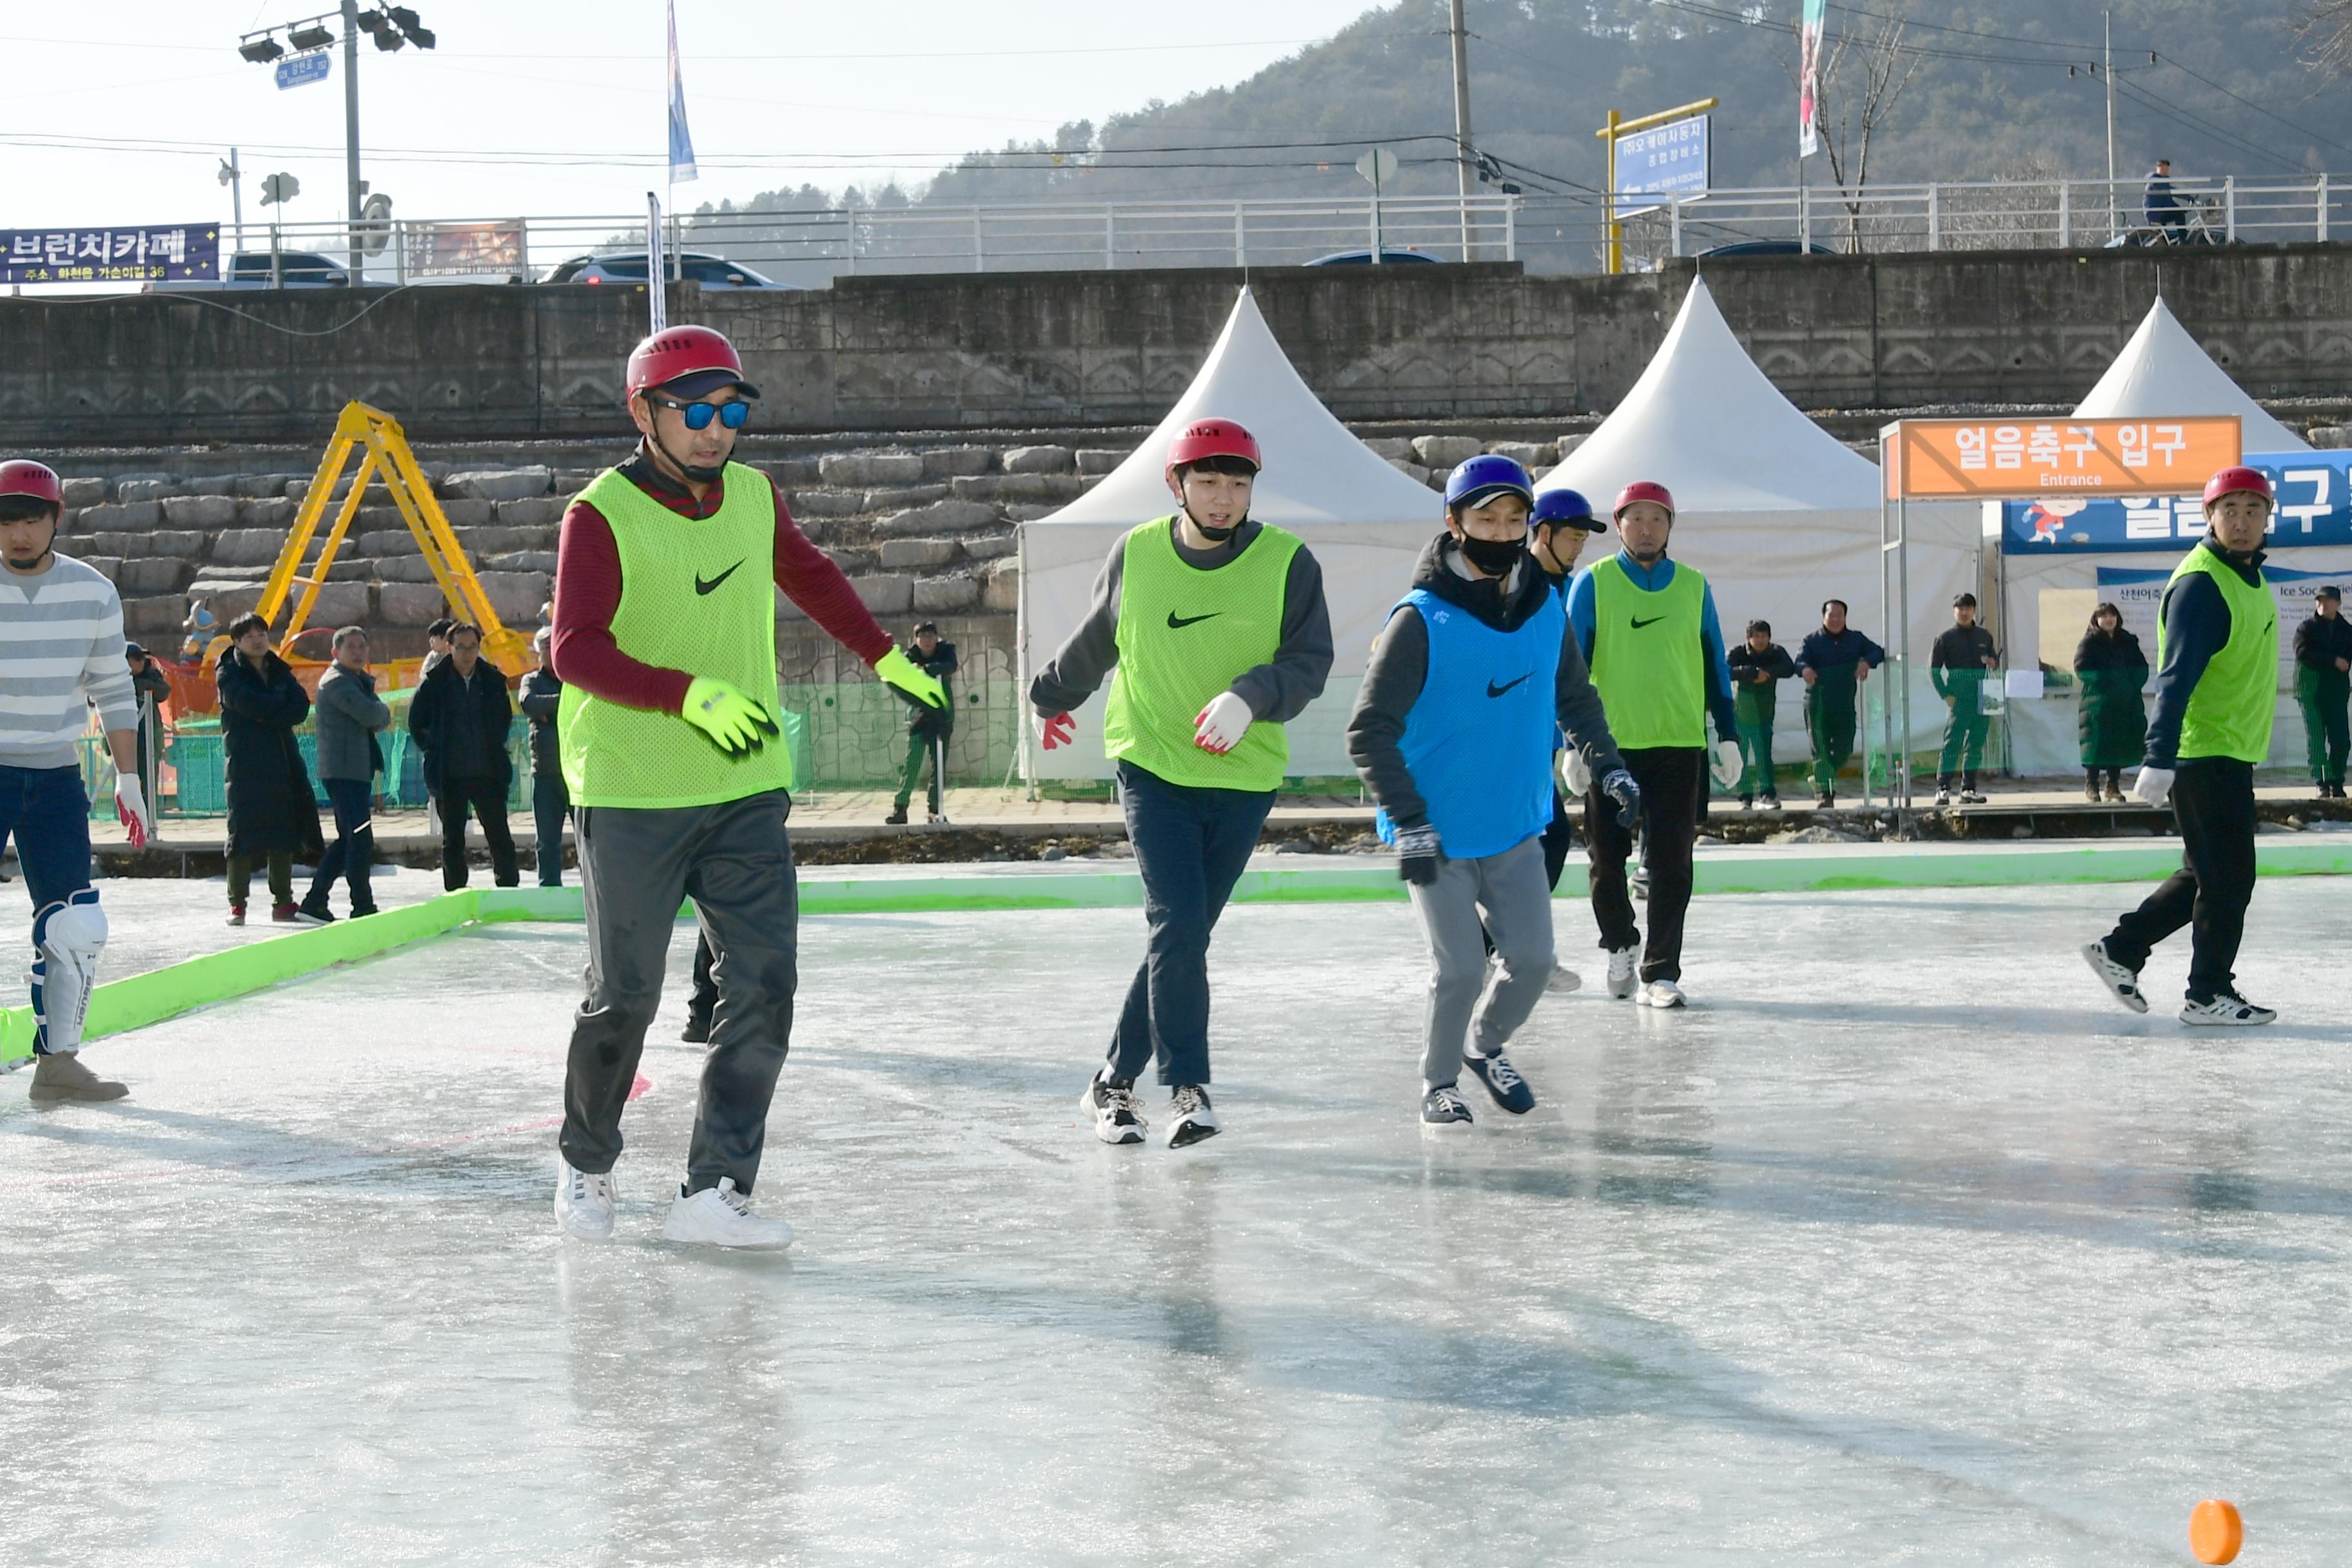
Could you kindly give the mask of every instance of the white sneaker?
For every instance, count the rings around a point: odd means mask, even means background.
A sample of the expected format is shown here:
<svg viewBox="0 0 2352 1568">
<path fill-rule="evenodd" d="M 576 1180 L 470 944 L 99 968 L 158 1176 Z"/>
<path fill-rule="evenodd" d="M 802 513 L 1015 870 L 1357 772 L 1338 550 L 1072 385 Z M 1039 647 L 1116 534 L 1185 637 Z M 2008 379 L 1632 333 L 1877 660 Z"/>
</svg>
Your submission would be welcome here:
<svg viewBox="0 0 2352 1568">
<path fill-rule="evenodd" d="M 1149 1127 L 1138 1106 L 1132 1080 L 1111 1080 L 1107 1067 L 1100 1068 L 1081 1097 L 1081 1110 L 1093 1122 L 1097 1137 L 1104 1143 L 1117 1145 L 1141 1143 Z"/>
<path fill-rule="evenodd" d="M 709 1245 L 729 1248 L 781 1250 L 789 1247 L 794 1234 L 787 1222 L 760 1217 L 752 1213 L 748 1196 L 739 1192 L 731 1177 L 722 1177 L 717 1185 L 675 1199 L 664 1226 L 663 1238 L 672 1242 Z"/>
<path fill-rule="evenodd" d="M 589 1173 L 572 1167 L 560 1159 L 559 1180 L 553 1201 L 554 1215 L 564 1233 L 585 1240 L 603 1241 L 611 1239 L 614 1226 L 615 1187 L 611 1173 Z"/>
<path fill-rule="evenodd" d="M 2150 1005 L 2137 986 L 2138 973 L 2107 954 L 2105 939 L 2085 944 L 2081 952 L 2093 972 L 2124 1006 L 2137 1013 L 2147 1013 Z"/>
<path fill-rule="evenodd" d="M 1222 1130 L 1205 1087 L 1180 1084 L 1174 1087 L 1171 1097 L 1171 1121 L 1167 1137 L 1167 1147 L 1183 1148 L 1214 1136 Z"/>
<path fill-rule="evenodd" d="M 2185 1001 L 2179 1016 L 2183 1024 L 2201 1026 L 2247 1026 L 2266 1025 L 2275 1021 L 2275 1011 L 2252 1005 L 2232 992 L 2220 991 L 2207 1002 Z"/>
<path fill-rule="evenodd" d="M 1658 1009 L 1679 1008 L 1685 1005 L 1685 994 L 1675 981 L 1663 979 L 1647 983 L 1643 986 L 1637 1000 L 1640 1005 Z"/>
<path fill-rule="evenodd" d="M 1608 958 L 1608 993 L 1611 997 L 1621 999 L 1635 994 L 1639 947 L 1630 945 L 1624 948 L 1609 950 Z"/>
<path fill-rule="evenodd" d="M 1581 985 L 1581 979 L 1578 973 L 1564 966 L 1555 965 L 1546 985 L 1547 992 L 1553 994 L 1567 994 L 1578 991 Z"/>
</svg>

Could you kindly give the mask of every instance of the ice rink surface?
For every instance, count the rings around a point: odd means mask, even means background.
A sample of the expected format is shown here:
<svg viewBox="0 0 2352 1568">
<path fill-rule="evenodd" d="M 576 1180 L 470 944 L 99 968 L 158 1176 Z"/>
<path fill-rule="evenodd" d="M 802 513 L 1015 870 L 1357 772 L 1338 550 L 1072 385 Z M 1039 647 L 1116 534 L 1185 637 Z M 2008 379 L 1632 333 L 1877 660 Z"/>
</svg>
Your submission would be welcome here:
<svg viewBox="0 0 2352 1568">
<path fill-rule="evenodd" d="M 2159 951 L 2146 1019 L 2114 1006 L 2074 951 L 2144 889 L 1705 898 L 1694 908 L 1686 1014 L 1601 1000 L 1588 912 L 1561 904 L 1562 948 L 1589 989 L 1545 1002 L 1514 1053 L 1543 1102 L 1512 1127 L 1480 1097 L 1473 1136 L 1426 1142 L 1414 1122 L 1421 942 L 1404 905 L 1238 908 L 1214 954 L 1220 1138 L 1187 1152 L 1095 1143 L 1075 1105 L 1141 942 L 1136 910 L 819 918 L 805 926 L 803 1009 L 757 1195 L 800 1231 L 787 1258 L 689 1253 L 655 1239 L 682 1162 L 698 1054 L 676 1041 L 683 988 L 667 997 L 627 1122 L 619 1239 L 604 1248 L 558 1239 L 549 1212 L 564 1037 L 583 955 L 578 926 L 507 926 L 458 934 L 90 1047 L 135 1093 L 121 1105 L 35 1112 L 0 1079 L 0 1443 L 13 1469 L 0 1560 L 19 1563 L 1057 1563 L 2161 1564 L 2184 1562 L 2189 1507 L 2215 1494 L 2244 1509 L 2250 1564 L 2340 1564 L 2352 1546 L 2352 1114 L 2344 998 L 2352 883 L 2306 879 L 2261 886 L 2242 981 L 2284 1016 L 2266 1031 L 2189 1035 L 2169 1016 L 2186 941 Z M 135 911 L 165 921 L 162 893 L 114 904 L 121 954 Z M 194 884 L 180 920 L 217 926 Z"/>
</svg>

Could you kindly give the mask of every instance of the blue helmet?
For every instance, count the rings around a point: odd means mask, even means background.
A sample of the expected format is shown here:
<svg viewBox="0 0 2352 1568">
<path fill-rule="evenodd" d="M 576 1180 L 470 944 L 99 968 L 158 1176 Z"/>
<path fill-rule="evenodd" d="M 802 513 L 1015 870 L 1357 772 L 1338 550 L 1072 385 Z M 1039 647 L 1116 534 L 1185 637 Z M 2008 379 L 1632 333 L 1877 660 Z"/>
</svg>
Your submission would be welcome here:
<svg viewBox="0 0 2352 1568">
<path fill-rule="evenodd" d="M 1550 525 L 1576 527 L 1590 531 L 1606 531 L 1606 526 L 1596 518 L 1588 500 L 1580 492 L 1569 489 L 1556 489 L 1542 492 L 1535 498 L 1528 526 Z"/>
<path fill-rule="evenodd" d="M 1526 468 L 1515 459 L 1497 454 L 1486 454 L 1467 459 L 1453 470 L 1445 486 L 1444 500 L 1448 508 L 1475 506 L 1500 493 L 1515 493 L 1532 507 L 1534 500 L 1532 480 Z"/>
</svg>

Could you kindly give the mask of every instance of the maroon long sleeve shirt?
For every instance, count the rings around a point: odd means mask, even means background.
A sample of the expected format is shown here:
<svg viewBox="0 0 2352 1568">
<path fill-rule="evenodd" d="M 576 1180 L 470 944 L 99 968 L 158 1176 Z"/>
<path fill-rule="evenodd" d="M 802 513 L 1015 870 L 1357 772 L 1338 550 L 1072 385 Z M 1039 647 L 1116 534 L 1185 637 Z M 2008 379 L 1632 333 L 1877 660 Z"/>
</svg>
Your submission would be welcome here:
<svg viewBox="0 0 2352 1568">
<path fill-rule="evenodd" d="M 620 650 L 611 628 L 623 589 L 620 558 L 609 521 L 591 503 L 575 499 L 563 515 L 555 582 L 551 660 L 559 679 L 596 696 L 632 707 L 673 712 L 682 710 L 692 674 L 646 663 Z M 799 531 L 782 497 L 769 480 L 775 513 L 773 580 L 797 607 L 870 667 L 892 648 L 892 639 L 873 618 L 839 567 Z M 723 481 L 712 484 L 700 500 L 657 469 L 641 447 L 620 470 L 623 476 L 682 519 L 698 521 L 716 514 L 723 500 Z"/>
</svg>

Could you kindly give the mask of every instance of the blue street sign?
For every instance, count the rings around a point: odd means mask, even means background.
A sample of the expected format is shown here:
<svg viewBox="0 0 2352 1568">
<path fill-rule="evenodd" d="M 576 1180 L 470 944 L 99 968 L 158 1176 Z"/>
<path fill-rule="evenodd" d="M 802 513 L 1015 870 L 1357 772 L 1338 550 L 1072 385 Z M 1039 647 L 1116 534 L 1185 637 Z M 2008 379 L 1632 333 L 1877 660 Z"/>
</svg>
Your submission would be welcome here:
<svg viewBox="0 0 2352 1568">
<path fill-rule="evenodd" d="M 1695 199 L 1706 196 L 1709 184 L 1708 115 L 1700 114 L 1620 137 L 1616 150 L 1616 201 L 1621 216 L 1627 216 L 1629 206 L 1656 205 L 1671 198 Z"/>
<path fill-rule="evenodd" d="M 276 85 L 282 89 L 326 79 L 330 74 L 331 57 L 325 49 L 310 53 L 294 55 L 280 60 L 274 68 Z"/>
</svg>

